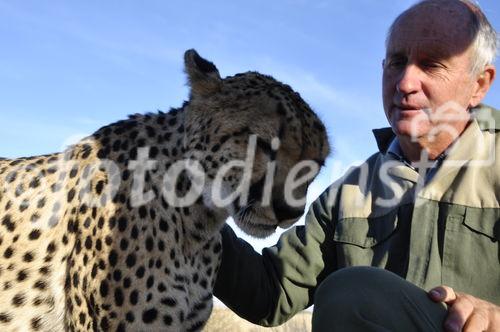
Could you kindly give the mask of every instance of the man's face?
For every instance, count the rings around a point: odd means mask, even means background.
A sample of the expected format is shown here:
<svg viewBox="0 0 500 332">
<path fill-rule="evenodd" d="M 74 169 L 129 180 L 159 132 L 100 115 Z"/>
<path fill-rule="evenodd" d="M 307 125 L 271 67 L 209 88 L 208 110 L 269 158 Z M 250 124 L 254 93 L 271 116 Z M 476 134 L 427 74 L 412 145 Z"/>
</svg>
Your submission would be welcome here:
<svg viewBox="0 0 500 332">
<path fill-rule="evenodd" d="M 408 13 L 397 22 L 387 47 L 383 75 L 383 98 L 385 113 L 396 135 L 400 137 L 409 137 L 414 141 L 430 139 L 446 130 L 455 137 L 461 133 L 469 119 L 467 109 L 471 106 L 471 100 L 475 84 L 475 80 L 471 74 L 471 41 L 467 28 L 468 16 L 457 8 L 424 7 L 415 9 Z"/>
</svg>

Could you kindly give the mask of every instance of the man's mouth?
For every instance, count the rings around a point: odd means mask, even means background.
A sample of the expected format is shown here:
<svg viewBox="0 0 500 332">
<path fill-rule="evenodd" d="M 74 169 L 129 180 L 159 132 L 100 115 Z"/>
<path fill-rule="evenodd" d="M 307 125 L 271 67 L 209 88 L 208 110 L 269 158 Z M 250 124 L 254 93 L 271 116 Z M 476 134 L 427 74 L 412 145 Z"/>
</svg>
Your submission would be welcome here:
<svg viewBox="0 0 500 332">
<path fill-rule="evenodd" d="M 426 108 L 421 106 L 422 105 L 412 104 L 394 104 L 393 107 L 402 111 L 418 111 L 424 109 Z"/>
<path fill-rule="evenodd" d="M 405 117 L 408 116 L 413 116 L 424 113 L 428 113 L 430 109 L 421 106 L 419 105 L 394 105 L 393 108 L 393 114 L 398 114 Z"/>
</svg>

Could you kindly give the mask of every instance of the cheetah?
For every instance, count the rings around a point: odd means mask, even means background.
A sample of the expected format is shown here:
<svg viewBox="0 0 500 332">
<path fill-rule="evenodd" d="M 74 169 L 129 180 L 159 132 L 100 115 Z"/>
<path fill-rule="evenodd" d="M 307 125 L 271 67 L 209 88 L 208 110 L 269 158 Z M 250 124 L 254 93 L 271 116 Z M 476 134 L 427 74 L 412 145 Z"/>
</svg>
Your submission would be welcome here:
<svg viewBox="0 0 500 332">
<path fill-rule="evenodd" d="M 287 192 L 285 183 L 291 170 L 302 162 L 312 161 L 312 165 L 322 165 L 330 150 L 325 127 L 299 94 L 270 76 L 249 72 L 222 79 L 215 65 L 199 56 L 195 50 L 187 50 L 183 56 L 190 89 L 189 100 L 181 107 L 165 112 L 138 114 L 104 127 L 60 153 L 15 159 L 0 158 L 0 328 L 8 331 L 200 331 L 212 311 L 212 291 L 220 261 L 222 247 L 219 231 L 230 216 L 243 231 L 257 237 L 267 236 L 279 226 L 286 227 L 297 221 L 303 212 L 306 189 L 321 167 L 308 166 L 295 172 L 295 181 L 306 173 L 308 177 Z M 284 197 L 291 194 L 299 204 L 290 204 Z M 240 200 L 246 192 L 237 190 L 243 184 L 247 184 L 246 200 Z M 250 172 L 244 172 L 250 162 Z"/>
</svg>

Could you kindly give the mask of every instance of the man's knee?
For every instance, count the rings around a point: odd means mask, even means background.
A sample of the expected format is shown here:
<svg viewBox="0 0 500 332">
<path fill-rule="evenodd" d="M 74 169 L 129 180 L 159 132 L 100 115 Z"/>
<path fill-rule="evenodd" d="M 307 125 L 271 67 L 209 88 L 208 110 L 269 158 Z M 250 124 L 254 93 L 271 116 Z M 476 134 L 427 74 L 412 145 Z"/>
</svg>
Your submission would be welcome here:
<svg viewBox="0 0 500 332">
<path fill-rule="evenodd" d="M 336 272 L 327 277 L 320 285 L 315 293 L 313 320 L 313 331 L 366 331 L 397 330 L 404 326 L 404 331 L 435 330 L 435 326 L 439 327 L 446 310 L 441 306 L 428 299 L 426 292 L 393 273 L 379 268 L 367 267 L 350 267 Z M 421 314 L 425 312 L 425 318 Z M 422 320 L 420 323 L 415 320 Z"/>
<path fill-rule="evenodd" d="M 316 309 L 320 309 L 324 308 L 331 312 L 345 311 L 350 312 L 358 311 L 356 307 L 369 305 L 371 308 L 371 304 L 382 296 L 384 292 L 391 291 L 387 288 L 398 288 L 397 284 L 405 281 L 396 275 L 383 269 L 363 266 L 342 269 L 328 276 L 320 285 L 316 291 L 314 304 Z"/>
</svg>

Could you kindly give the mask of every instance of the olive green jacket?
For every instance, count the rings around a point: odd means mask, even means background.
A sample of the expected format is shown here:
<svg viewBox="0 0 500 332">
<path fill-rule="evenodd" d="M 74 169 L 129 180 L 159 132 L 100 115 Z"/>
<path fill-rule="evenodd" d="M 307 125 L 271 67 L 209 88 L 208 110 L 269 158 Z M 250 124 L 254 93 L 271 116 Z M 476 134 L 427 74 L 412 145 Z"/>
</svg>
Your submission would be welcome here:
<svg viewBox="0 0 500 332">
<path fill-rule="evenodd" d="M 427 182 L 418 180 L 425 178 L 386 151 L 394 136 L 390 129 L 374 130 L 380 151 L 335 183 L 312 204 L 307 214 L 305 226 L 297 226 L 285 232 L 275 246 L 263 250 L 262 255 L 255 252 L 249 244 L 237 238 L 228 226 L 223 229 L 223 257 L 214 292 L 217 297 L 243 318 L 261 325 L 270 326 L 281 324 L 296 313 L 313 304 L 315 289 L 327 275 L 341 268 L 358 265 L 368 265 L 384 268 L 427 290 L 442 284 L 500 305 L 500 159 L 495 157 L 500 155 L 500 112 L 484 106 L 474 110 L 475 118 L 447 153 L 446 157 L 434 176 Z"/>
</svg>

